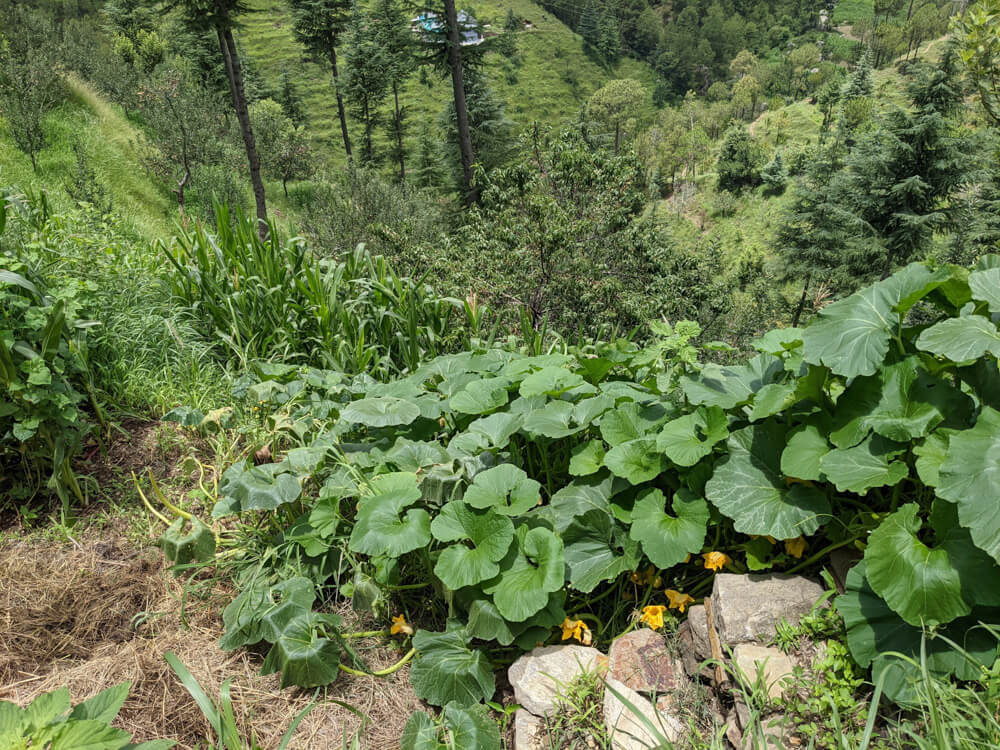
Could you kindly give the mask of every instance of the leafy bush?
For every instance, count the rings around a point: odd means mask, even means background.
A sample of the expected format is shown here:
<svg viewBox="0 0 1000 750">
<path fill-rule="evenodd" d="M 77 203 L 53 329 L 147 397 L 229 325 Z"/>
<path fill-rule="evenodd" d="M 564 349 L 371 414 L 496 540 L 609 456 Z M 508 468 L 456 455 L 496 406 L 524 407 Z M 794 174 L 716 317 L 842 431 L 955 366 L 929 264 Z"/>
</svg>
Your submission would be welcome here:
<svg viewBox="0 0 1000 750">
<path fill-rule="evenodd" d="M 110 726 L 128 696 L 130 682 L 124 682 L 103 691 L 76 706 L 71 706 L 69 691 L 65 688 L 38 696 L 30 705 L 23 709 L 12 703 L 0 700 L 0 748 L 48 748 L 52 750 L 71 750 L 85 747 L 89 750 L 168 750 L 176 743 L 168 740 L 156 740 L 133 745 L 128 733 Z"/>
<path fill-rule="evenodd" d="M 220 352 L 243 361 L 284 357 L 353 373 L 392 374 L 415 368 L 420 362 L 445 350 L 444 337 L 453 311 L 463 306 L 456 300 L 436 296 L 423 280 L 399 276 L 382 257 L 370 255 L 362 245 L 339 260 L 316 257 L 300 238 L 285 240 L 272 224 L 268 241 L 259 240 L 253 223 L 241 215 L 231 222 L 227 208 L 217 205 L 217 236 L 209 235 L 201 225 L 175 239 L 170 247 L 162 247 L 175 270 L 169 279 L 174 295 L 188 307 L 205 335 L 217 339 Z"/>
<path fill-rule="evenodd" d="M 50 284 L 37 269 L 42 257 L 28 245 L 12 245 L 13 256 L 0 246 L 0 394 L 0 465 L 4 478 L 20 475 L 28 479 L 24 487 L 37 486 L 32 478 L 50 474 L 47 486 L 59 495 L 66 513 L 72 500 L 85 500 L 71 464 L 91 426 L 81 406 L 91 389 L 87 355 L 86 330 L 95 323 L 78 319 L 91 301 L 93 289 L 85 283 L 70 281 Z M 31 218 L 34 211 L 42 210 L 42 216 L 33 217 L 44 224 L 48 210 L 11 195 L 0 201 L 0 234 L 4 230 L 9 206 Z M 3 494 L 16 498 L 20 491 L 9 486 Z"/>
<path fill-rule="evenodd" d="M 354 580 L 335 575 L 340 591 L 383 612 L 390 593 L 430 584 L 444 601 L 422 600 L 426 618 L 449 619 L 444 632 L 417 631 L 412 679 L 418 695 L 436 705 L 485 701 L 493 692 L 491 665 L 475 641 L 527 648 L 549 639 L 565 619 L 593 618 L 596 641 L 611 637 L 625 614 L 619 603 L 630 581 L 642 581 L 635 595 L 649 602 L 658 578 L 672 586 L 671 606 L 711 586 L 711 568 L 802 570 L 847 545 L 866 550 L 838 601 L 853 659 L 879 676 L 887 695 L 902 702 L 912 695 L 915 657 L 925 648 L 931 674 L 969 679 L 997 659 L 997 640 L 976 625 L 1000 618 L 1000 525 L 995 511 L 1000 451 L 1000 333 L 991 317 L 1000 314 L 1000 256 L 989 256 L 972 270 L 916 264 L 821 311 L 809 327 L 773 330 L 754 344 L 759 353 L 743 365 L 700 364 L 690 340 L 700 332 L 693 324 L 656 325 L 653 345 L 605 344 L 575 353 L 529 356 L 490 348 L 439 357 L 400 379 L 385 384 L 326 372 L 269 366 L 246 394 L 268 417 L 277 462 L 260 466 L 239 462 L 225 473 L 214 515 L 263 515 L 320 584 L 350 562 Z M 700 552 L 706 565 L 689 563 Z"/>
</svg>

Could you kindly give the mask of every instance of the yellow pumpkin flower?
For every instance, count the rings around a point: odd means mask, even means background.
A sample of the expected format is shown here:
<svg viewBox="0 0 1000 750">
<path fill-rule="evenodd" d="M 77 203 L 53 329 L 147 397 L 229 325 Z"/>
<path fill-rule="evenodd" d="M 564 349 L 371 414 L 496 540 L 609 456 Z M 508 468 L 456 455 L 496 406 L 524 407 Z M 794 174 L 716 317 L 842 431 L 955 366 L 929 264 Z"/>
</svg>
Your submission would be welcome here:
<svg viewBox="0 0 1000 750">
<path fill-rule="evenodd" d="M 562 633 L 561 640 L 566 640 L 574 638 L 584 645 L 590 645 L 592 641 L 592 636 L 588 626 L 581 620 L 571 620 L 567 615 L 561 625 Z"/>
<path fill-rule="evenodd" d="M 804 537 L 801 535 L 793 539 L 784 540 L 785 549 L 788 554 L 798 559 L 802 557 L 808 545 Z"/>
<path fill-rule="evenodd" d="M 723 569 L 724 566 L 732 562 L 730 557 L 724 553 L 717 551 L 712 551 L 702 554 L 704 562 L 704 567 L 709 570 L 717 571 Z"/>
<path fill-rule="evenodd" d="M 406 622 L 405 615 L 401 614 L 392 618 L 392 623 L 390 630 L 390 635 L 402 634 L 407 635 L 413 635 L 414 631 L 411 625 Z"/>
<path fill-rule="evenodd" d="M 755 540 L 760 538 L 764 538 L 772 545 L 776 543 L 776 539 L 769 535 L 764 535 L 763 537 L 760 535 L 751 534 L 750 536 L 751 540 Z"/>
<path fill-rule="evenodd" d="M 682 613 L 684 612 L 687 605 L 694 602 L 694 598 L 687 594 L 670 589 L 666 589 L 665 593 L 669 601 L 669 607 L 672 609 L 677 609 Z"/>
<path fill-rule="evenodd" d="M 668 608 L 663 605 L 649 605 L 644 607 L 640 616 L 640 622 L 647 624 L 652 629 L 657 630 L 662 628 L 664 623 L 663 618 L 664 613 Z"/>
</svg>

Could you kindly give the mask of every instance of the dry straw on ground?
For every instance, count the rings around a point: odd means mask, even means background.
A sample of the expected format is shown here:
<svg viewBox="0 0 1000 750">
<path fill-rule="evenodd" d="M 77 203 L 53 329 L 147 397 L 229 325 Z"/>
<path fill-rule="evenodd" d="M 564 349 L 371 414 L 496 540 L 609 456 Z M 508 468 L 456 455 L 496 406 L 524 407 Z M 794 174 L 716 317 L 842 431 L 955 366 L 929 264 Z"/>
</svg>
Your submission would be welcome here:
<svg viewBox="0 0 1000 750">
<path fill-rule="evenodd" d="M 261 748 L 274 748 L 293 718 L 313 698 L 313 691 L 280 690 L 276 676 L 259 676 L 260 657 L 242 650 L 227 655 L 216 646 L 221 632 L 220 612 L 228 593 L 219 591 L 207 601 L 189 598 L 182 608 L 183 585 L 163 570 L 158 550 L 135 551 L 119 540 L 105 540 L 83 544 L 8 540 L 0 550 L 0 698 L 24 705 L 38 695 L 67 685 L 75 703 L 126 679 L 133 687 L 117 723 L 138 741 L 162 737 L 178 740 L 180 748 L 194 748 L 212 736 L 199 709 L 163 660 L 163 652 L 174 651 L 206 689 L 217 696 L 220 683 L 232 677 L 232 695 L 237 718 L 248 738 L 252 729 Z M 361 729 L 362 747 L 377 750 L 397 748 L 402 728 L 411 711 L 419 708 L 405 668 L 388 678 L 344 676 L 328 689 L 325 696 L 350 704 L 370 719 L 365 726 L 354 713 L 334 703 L 320 703 L 299 726 L 289 747 L 298 750 L 338 748 Z M 386 667 L 399 657 L 397 650 L 378 641 L 359 644 L 371 669 Z"/>
</svg>

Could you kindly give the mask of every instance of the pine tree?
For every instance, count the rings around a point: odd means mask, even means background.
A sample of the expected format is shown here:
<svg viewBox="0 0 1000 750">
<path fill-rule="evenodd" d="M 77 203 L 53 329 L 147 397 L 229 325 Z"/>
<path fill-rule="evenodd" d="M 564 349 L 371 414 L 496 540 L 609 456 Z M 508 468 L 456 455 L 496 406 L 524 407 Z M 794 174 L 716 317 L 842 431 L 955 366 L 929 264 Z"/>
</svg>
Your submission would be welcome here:
<svg viewBox="0 0 1000 750">
<path fill-rule="evenodd" d="M 304 105 L 303 100 L 294 81 L 286 69 L 280 75 L 276 100 L 280 104 L 285 115 L 297 126 L 303 124 L 305 119 Z"/>
<path fill-rule="evenodd" d="M 293 32 L 295 37 L 306 50 L 318 59 L 329 62 L 345 151 L 349 161 L 353 158 L 350 137 L 348 130 L 337 58 L 337 49 L 350 18 L 351 0 L 287 0 L 293 16 Z"/>
<path fill-rule="evenodd" d="M 873 55 L 870 47 L 866 47 L 860 61 L 842 90 L 841 100 L 845 102 L 864 97 L 870 97 L 874 91 L 873 66 Z"/>
<path fill-rule="evenodd" d="M 344 91 L 356 114 L 364 125 L 364 138 L 363 161 L 369 163 L 376 161 L 372 135 L 379 117 L 378 108 L 387 95 L 388 77 L 388 67 L 383 51 L 365 14 L 356 2 L 353 7 L 348 35 L 346 40 L 345 61 L 347 69 L 344 84 Z"/>
<path fill-rule="evenodd" d="M 610 11 L 605 10 L 599 16 L 597 24 L 595 47 L 605 61 L 610 64 L 616 62 L 621 55 L 621 34 L 618 21 Z"/>
<path fill-rule="evenodd" d="M 764 190 L 768 194 L 779 195 L 784 192 L 787 183 L 788 175 L 786 168 L 783 164 L 781 150 L 779 149 L 775 153 L 773 158 L 765 165 L 760 174 Z"/>
<path fill-rule="evenodd" d="M 743 188 L 757 186 L 761 182 L 760 169 L 763 158 L 760 147 L 753 139 L 746 127 L 742 124 L 733 124 L 725 132 L 717 163 L 718 189 L 736 193 Z"/>
<path fill-rule="evenodd" d="M 886 277 L 897 267 L 918 258 L 927 247 L 933 233 L 947 223 L 949 198 L 968 177 L 970 168 L 967 158 L 968 142 L 956 134 L 951 116 L 963 103 L 954 57 L 948 53 L 937 67 L 926 66 L 918 72 L 908 90 L 913 106 L 912 111 L 896 110 L 888 115 L 878 130 L 862 139 L 848 157 L 842 188 L 844 199 L 880 240 L 880 249 L 874 259 L 876 270 Z"/>
<path fill-rule="evenodd" d="M 400 105 L 399 91 L 414 71 L 415 61 L 413 53 L 412 34 L 409 29 L 405 12 L 400 0 L 376 0 L 370 21 L 372 32 L 386 64 L 386 75 L 393 97 L 393 112 L 387 126 L 387 131 L 391 142 L 390 157 L 399 164 L 399 175 L 401 182 L 406 180 L 406 168 L 405 161 L 406 151 L 404 143 L 406 110 Z"/>
</svg>

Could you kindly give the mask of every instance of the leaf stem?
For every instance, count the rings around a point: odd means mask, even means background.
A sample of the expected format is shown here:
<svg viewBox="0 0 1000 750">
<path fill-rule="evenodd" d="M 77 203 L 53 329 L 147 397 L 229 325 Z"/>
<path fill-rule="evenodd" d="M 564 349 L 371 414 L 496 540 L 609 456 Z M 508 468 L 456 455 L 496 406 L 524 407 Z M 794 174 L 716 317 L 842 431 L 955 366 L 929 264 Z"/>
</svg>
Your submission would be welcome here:
<svg viewBox="0 0 1000 750">
<path fill-rule="evenodd" d="M 368 676 L 381 677 L 391 675 L 400 669 L 412 659 L 416 652 L 415 648 L 411 648 L 409 652 L 398 662 L 382 670 L 371 672 L 366 672 L 345 666 L 344 664 L 338 664 L 339 669 L 349 674 L 360 676 Z"/>
</svg>

